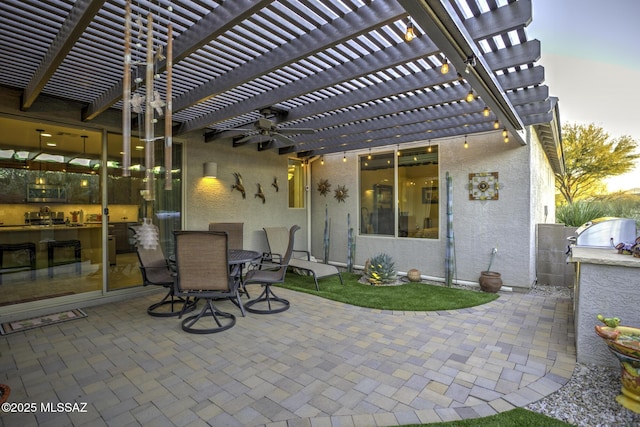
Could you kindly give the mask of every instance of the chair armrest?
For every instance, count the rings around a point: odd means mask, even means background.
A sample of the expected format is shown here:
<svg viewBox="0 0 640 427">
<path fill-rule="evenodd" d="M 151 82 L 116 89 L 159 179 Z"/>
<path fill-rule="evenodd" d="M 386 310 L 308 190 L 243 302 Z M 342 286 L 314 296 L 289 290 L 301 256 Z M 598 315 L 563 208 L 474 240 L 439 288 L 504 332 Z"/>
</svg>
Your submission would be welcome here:
<svg viewBox="0 0 640 427">
<path fill-rule="evenodd" d="M 306 255 L 306 260 L 309 261 L 310 259 L 310 255 L 309 251 L 303 250 L 295 250 L 294 248 L 293 253 L 302 253 Z"/>
<path fill-rule="evenodd" d="M 249 263 L 248 270 L 277 270 L 283 267 L 284 265 L 280 263 L 268 260 L 267 259 L 265 263 L 262 259 L 260 262 Z"/>
<path fill-rule="evenodd" d="M 265 261 L 273 263 L 280 263 L 282 259 L 282 255 L 280 254 L 268 252 L 264 252 L 262 255 L 261 262 L 265 262 Z"/>
</svg>

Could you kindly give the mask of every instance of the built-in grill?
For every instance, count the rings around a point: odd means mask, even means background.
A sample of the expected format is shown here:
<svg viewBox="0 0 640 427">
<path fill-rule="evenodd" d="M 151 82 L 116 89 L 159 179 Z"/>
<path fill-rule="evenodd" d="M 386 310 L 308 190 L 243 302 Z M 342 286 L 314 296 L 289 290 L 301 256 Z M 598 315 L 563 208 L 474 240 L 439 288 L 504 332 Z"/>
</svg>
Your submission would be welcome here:
<svg viewBox="0 0 640 427">
<path fill-rule="evenodd" d="M 612 248 L 617 244 L 623 242 L 634 242 L 637 236 L 637 229 L 635 220 L 626 218 L 608 217 L 601 217 L 588 222 L 579 227 L 576 231 L 576 235 L 568 238 L 570 245 L 584 247 Z"/>
</svg>

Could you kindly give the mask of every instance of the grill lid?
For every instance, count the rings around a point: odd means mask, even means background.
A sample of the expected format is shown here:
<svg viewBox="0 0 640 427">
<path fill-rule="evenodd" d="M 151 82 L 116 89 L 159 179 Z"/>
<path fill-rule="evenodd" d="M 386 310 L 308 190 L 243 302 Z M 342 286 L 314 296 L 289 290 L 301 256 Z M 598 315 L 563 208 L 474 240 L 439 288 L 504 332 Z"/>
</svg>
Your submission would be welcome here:
<svg viewBox="0 0 640 427">
<path fill-rule="evenodd" d="M 601 217 L 585 223 L 576 230 L 576 246 L 582 246 L 610 248 L 621 242 L 631 242 L 635 240 L 637 232 L 636 228 L 636 224 L 633 219 L 612 217 Z"/>
</svg>

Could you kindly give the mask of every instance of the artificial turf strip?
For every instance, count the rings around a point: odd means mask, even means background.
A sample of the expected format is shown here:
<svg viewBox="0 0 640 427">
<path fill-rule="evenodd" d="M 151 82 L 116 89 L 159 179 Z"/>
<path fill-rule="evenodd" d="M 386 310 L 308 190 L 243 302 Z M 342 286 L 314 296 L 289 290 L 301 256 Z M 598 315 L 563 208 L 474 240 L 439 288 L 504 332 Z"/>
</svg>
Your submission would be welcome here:
<svg viewBox="0 0 640 427">
<path fill-rule="evenodd" d="M 516 408 L 509 411 L 482 418 L 460 420 L 458 421 L 442 422 L 427 424 L 416 424 L 401 426 L 404 427 L 497 427 L 563 427 L 573 425 L 550 417 L 521 408 Z"/>
<path fill-rule="evenodd" d="M 342 273 L 344 286 L 340 284 L 340 279 L 336 275 L 318 280 L 320 291 L 316 291 L 312 276 L 303 276 L 289 272 L 282 287 L 297 291 L 304 292 L 337 301 L 363 307 L 385 310 L 412 311 L 434 311 L 459 309 L 481 305 L 494 300 L 500 296 L 498 294 L 479 291 L 451 288 L 444 286 L 410 282 L 396 286 L 375 286 L 359 283 L 360 274 Z"/>
</svg>

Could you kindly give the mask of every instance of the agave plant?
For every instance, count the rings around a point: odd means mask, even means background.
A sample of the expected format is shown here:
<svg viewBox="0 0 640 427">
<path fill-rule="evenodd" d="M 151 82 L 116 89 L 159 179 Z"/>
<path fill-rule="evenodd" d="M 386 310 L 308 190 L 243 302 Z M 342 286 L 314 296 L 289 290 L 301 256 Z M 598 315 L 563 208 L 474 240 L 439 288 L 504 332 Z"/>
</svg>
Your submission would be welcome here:
<svg viewBox="0 0 640 427">
<path fill-rule="evenodd" d="M 368 260 L 367 264 L 366 264 L 364 273 L 369 283 L 373 285 L 378 285 L 391 283 L 396 280 L 396 273 L 394 263 L 390 255 L 385 253 L 381 253 Z"/>
</svg>

